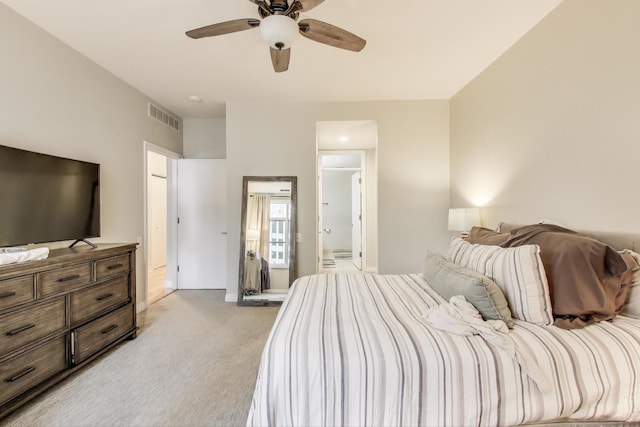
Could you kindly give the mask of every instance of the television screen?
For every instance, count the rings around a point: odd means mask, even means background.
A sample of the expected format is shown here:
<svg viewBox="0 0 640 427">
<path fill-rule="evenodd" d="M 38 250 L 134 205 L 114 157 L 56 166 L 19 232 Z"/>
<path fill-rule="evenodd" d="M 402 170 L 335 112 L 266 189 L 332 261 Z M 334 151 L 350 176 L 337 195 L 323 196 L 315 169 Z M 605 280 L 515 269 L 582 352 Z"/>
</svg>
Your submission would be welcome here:
<svg viewBox="0 0 640 427">
<path fill-rule="evenodd" d="M 99 164 L 63 158 L 0 145 L 0 247 L 78 239 L 100 236 L 100 209 Z"/>
</svg>

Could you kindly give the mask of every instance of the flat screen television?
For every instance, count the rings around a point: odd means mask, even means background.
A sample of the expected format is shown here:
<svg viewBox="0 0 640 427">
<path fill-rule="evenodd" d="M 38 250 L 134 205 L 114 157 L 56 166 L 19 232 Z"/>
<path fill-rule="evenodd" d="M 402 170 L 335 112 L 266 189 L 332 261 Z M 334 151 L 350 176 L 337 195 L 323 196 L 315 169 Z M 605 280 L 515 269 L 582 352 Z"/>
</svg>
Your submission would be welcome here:
<svg viewBox="0 0 640 427">
<path fill-rule="evenodd" d="M 83 241 L 87 238 L 100 237 L 100 164 L 92 163 L 48 155 L 0 145 L 0 248 L 35 243 L 40 243 L 70 240 Z"/>
</svg>

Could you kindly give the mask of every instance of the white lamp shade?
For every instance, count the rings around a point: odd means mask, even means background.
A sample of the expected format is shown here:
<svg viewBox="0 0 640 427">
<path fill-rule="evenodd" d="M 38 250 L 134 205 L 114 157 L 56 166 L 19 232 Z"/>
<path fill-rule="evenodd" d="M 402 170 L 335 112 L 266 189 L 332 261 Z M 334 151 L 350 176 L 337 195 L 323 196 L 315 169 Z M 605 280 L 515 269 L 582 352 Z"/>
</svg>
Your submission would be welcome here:
<svg viewBox="0 0 640 427">
<path fill-rule="evenodd" d="M 259 27 L 261 32 L 262 37 L 271 47 L 279 49 L 286 49 L 290 47 L 299 29 L 297 23 L 292 18 L 282 15 L 270 15 L 262 20 Z"/>
<path fill-rule="evenodd" d="M 453 231 L 469 231 L 473 226 L 477 226 L 481 225 L 480 213 L 479 208 L 458 208 L 454 209 L 449 209 L 448 222 L 448 230 Z"/>
</svg>

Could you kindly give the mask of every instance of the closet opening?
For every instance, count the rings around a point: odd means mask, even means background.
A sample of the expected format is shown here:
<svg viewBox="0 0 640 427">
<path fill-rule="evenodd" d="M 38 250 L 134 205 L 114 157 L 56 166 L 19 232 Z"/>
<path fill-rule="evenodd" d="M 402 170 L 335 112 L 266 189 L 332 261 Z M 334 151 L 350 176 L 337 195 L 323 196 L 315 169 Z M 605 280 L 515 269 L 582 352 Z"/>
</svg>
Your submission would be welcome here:
<svg viewBox="0 0 640 427">
<path fill-rule="evenodd" d="M 177 261 L 176 235 L 177 237 L 176 222 L 177 196 L 175 189 L 177 161 L 179 155 L 150 143 L 145 142 L 145 231 L 144 244 L 146 284 L 146 293 L 145 306 L 151 305 L 177 289 L 176 269 Z"/>
</svg>

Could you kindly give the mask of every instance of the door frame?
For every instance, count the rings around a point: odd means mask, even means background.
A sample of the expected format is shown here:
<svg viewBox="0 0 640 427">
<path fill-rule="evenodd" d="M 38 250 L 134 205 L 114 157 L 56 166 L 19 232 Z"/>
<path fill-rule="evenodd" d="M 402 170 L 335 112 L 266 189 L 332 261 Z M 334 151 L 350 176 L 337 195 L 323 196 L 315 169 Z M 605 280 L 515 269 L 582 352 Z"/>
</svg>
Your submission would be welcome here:
<svg viewBox="0 0 640 427">
<path fill-rule="evenodd" d="M 141 243 L 143 254 L 142 258 L 144 273 L 144 289 L 145 293 L 144 300 L 137 308 L 141 311 L 148 307 L 148 270 L 149 260 L 148 233 L 149 219 L 148 204 L 149 200 L 148 187 L 148 152 L 153 152 L 165 156 L 169 161 L 167 167 L 167 275 L 165 285 L 168 288 L 177 289 L 177 173 L 177 160 L 183 157 L 182 155 L 145 140 L 143 143 L 143 187 L 144 191 L 143 204 L 143 238 Z"/>
<path fill-rule="evenodd" d="M 316 185 L 316 248 L 316 271 L 320 272 L 322 268 L 323 242 L 322 227 L 322 170 L 329 170 L 354 171 L 360 171 L 361 175 L 361 184 L 360 189 L 362 222 L 361 220 L 361 243 L 362 259 L 361 271 L 365 271 L 367 264 L 366 238 L 367 222 L 366 195 L 367 191 L 366 172 L 366 150 L 358 149 L 336 150 L 322 150 L 318 149 L 316 155 L 317 180 Z M 360 157 L 360 168 L 322 168 L 322 155 L 344 155 L 346 154 L 358 154 Z"/>
</svg>

